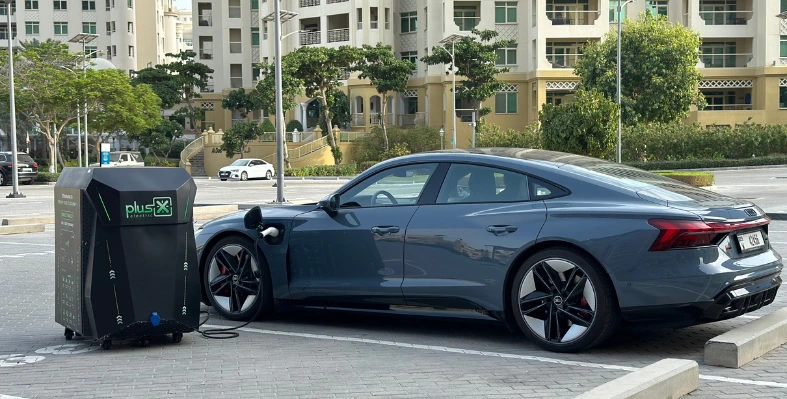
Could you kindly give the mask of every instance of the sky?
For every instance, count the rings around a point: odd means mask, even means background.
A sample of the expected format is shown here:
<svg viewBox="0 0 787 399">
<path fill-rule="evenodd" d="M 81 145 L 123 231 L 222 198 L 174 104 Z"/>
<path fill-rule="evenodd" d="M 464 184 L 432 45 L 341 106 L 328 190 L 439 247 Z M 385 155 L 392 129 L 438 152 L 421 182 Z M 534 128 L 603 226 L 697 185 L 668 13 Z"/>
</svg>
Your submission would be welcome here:
<svg viewBox="0 0 787 399">
<path fill-rule="evenodd" d="M 192 7 L 192 0 L 174 0 L 174 4 L 177 8 L 182 10 L 187 9 L 191 9 Z"/>
</svg>

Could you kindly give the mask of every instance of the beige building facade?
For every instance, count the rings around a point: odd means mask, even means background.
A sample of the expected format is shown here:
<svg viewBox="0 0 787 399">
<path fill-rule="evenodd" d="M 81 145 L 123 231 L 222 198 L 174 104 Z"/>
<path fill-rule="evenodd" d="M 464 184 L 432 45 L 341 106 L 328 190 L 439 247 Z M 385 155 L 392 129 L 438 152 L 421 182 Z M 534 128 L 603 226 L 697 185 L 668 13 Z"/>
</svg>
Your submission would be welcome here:
<svg viewBox="0 0 787 399">
<path fill-rule="evenodd" d="M 497 30 L 500 39 L 515 39 L 518 45 L 499 53 L 499 64 L 512 70 L 498 77 L 506 83 L 503 90 L 485 102 L 493 111 L 484 119 L 501 127 L 519 129 L 536 120 L 542 104 L 571 101 L 578 80 L 572 69 L 581 55 L 581 46 L 588 41 L 601 40 L 604 34 L 616 26 L 616 0 L 528 0 L 508 1 L 486 0 L 465 1 L 443 0 L 281 0 L 282 9 L 298 13 L 293 19 L 282 24 L 284 54 L 301 46 L 358 46 L 380 42 L 392 45 L 399 58 L 416 60 L 417 66 L 406 92 L 395 94 L 388 103 L 388 123 L 406 126 L 421 124 L 444 128 L 448 147 L 455 107 L 457 111 L 457 146 L 470 146 L 470 117 L 462 104 L 451 104 L 451 78 L 444 65 L 428 66 L 418 61 L 444 38 L 454 34 L 469 34 L 472 28 Z M 705 77 L 699 86 L 708 100 L 708 109 L 693 111 L 687 121 L 704 125 L 741 123 L 749 119 L 763 123 L 787 123 L 787 22 L 775 16 L 787 8 L 786 0 L 636 0 L 625 8 L 623 18 L 646 11 L 667 16 L 669 20 L 698 31 L 703 41 L 697 67 Z M 273 27 L 262 20 L 274 9 L 271 0 L 194 0 L 192 5 L 194 18 L 193 41 L 199 60 L 216 70 L 200 104 L 206 111 L 206 119 L 200 128 L 227 129 L 242 119 L 221 108 L 220 99 L 232 89 L 254 87 L 257 78 L 256 63 L 273 59 Z M 380 123 L 381 99 L 369 82 L 350 77 L 343 84 L 351 102 L 352 122 L 345 130 L 363 133 Z M 303 98 L 297 108 L 287 113 L 287 119 L 299 119 L 308 131 L 317 124 L 313 99 Z"/>
</svg>

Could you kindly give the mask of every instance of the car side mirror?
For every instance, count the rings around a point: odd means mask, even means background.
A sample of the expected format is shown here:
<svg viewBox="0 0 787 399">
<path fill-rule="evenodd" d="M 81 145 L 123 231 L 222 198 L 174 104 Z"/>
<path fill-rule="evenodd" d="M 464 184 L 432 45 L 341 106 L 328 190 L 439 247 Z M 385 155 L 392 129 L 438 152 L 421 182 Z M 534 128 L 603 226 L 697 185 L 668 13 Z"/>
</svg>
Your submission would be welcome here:
<svg viewBox="0 0 787 399">
<path fill-rule="evenodd" d="M 249 210 L 244 217 L 244 226 L 248 229 L 259 229 L 262 224 L 263 220 L 260 206 L 256 206 Z"/>
<path fill-rule="evenodd" d="M 327 199 L 321 200 L 319 203 L 319 207 L 331 215 L 335 215 L 338 211 L 340 203 L 340 197 L 338 194 L 334 194 Z"/>
</svg>

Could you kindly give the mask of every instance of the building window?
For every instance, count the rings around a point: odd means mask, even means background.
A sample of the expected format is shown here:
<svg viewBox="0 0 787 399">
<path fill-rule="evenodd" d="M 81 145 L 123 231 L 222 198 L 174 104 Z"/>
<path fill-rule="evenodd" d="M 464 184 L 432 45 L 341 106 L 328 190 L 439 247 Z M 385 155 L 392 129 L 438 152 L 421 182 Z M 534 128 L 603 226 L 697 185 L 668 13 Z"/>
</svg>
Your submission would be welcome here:
<svg viewBox="0 0 787 399">
<path fill-rule="evenodd" d="M 409 12 L 405 13 L 401 13 L 401 33 L 408 33 L 417 31 L 417 12 Z"/>
<path fill-rule="evenodd" d="M 408 60 L 412 62 L 413 64 L 417 64 L 418 59 L 418 55 L 417 51 L 410 51 L 406 52 L 401 52 L 401 60 Z"/>
<path fill-rule="evenodd" d="M 263 40 L 268 40 L 268 24 L 269 23 L 265 22 L 263 24 Z"/>
<path fill-rule="evenodd" d="M 781 0 L 781 12 L 786 12 L 787 10 L 787 0 Z"/>
<path fill-rule="evenodd" d="M 55 22 L 54 25 L 54 31 L 55 35 L 68 35 L 68 23 L 66 22 Z"/>
<path fill-rule="evenodd" d="M 243 81 L 242 64 L 230 64 L 230 78 L 231 88 L 239 88 L 243 87 Z"/>
<path fill-rule="evenodd" d="M 785 58 L 787 58 L 787 35 L 781 35 L 780 38 L 780 57 Z"/>
<path fill-rule="evenodd" d="M 254 10 L 259 10 L 259 0 L 252 0 L 251 3 L 251 9 Z"/>
<path fill-rule="evenodd" d="M 91 58 L 97 58 L 98 53 L 97 48 L 96 46 L 86 46 L 85 49 L 85 55 Z"/>
<path fill-rule="evenodd" d="M 787 109 L 787 87 L 780 87 L 779 96 L 779 108 L 782 109 Z"/>
<path fill-rule="evenodd" d="M 516 114 L 518 111 L 517 101 L 517 97 L 518 93 L 514 92 L 498 92 L 495 97 L 495 114 Z"/>
<path fill-rule="evenodd" d="M 133 8 L 133 0 L 127 0 L 127 7 L 129 8 Z"/>
<path fill-rule="evenodd" d="M 36 0 L 25 0 L 25 9 L 28 10 L 38 10 L 38 1 Z"/>
<path fill-rule="evenodd" d="M 617 23 L 617 16 L 618 18 L 617 8 L 618 2 L 614 0 L 610 0 L 609 5 L 609 21 L 612 23 Z M 626 13 L 627 9 L 625 6 L 621 11 L 621 19 L 623 22 L 626 18 Z"/>
<path fill-rule="evenodd" d="M 252 27 L 251 30 L 251 37 L 252 45 L 260 45 L 260 37 L 259 28 L 257 27 Z"/>
<path fill-rule="evenodd" d="M 96 4 L 95 0 L 83 0 L 82 3 L 82 10 L 87 11 L 92 10 L 92 11 L 96 10 Z"/>
<path fill-rule="evenodd" d="M 228 3 L 229 18 L 241 18 L 241 11 L 240 0 L 229 0 Z"/>
<path fill-rule="evenodd" d="M 516 11 L 517 13 L 517 2 L 495 2 L 495 23 L 501 24 L 506 23 L 517 23 Z"/>
<path fill-rule="evenodd" d="M 25 24 L 26 31 L 26 35 L 38 35 L 40 31 L 39 21 L 27 21 Z"/>
<path fill-rule="evenodd" d="M 668 0 L 648 0 L 646 4 L 648 12 L 655 16 L 655 15 L 668 16 Z"/>
<path fill-rule="evenodd" d="M 460 31 L 470 31 L 477 26 L 480 18 L 478 16 L 478 10 L 476 6 L 460 6 L 454 5 L 454 23 L 458 26 Z"/>
<path fill-rule="evenodd" d="M 83 22 L 82 27 L 82 33 L 96 34 L 97 32 L 97 27 L 95 22 Z"/>
<path fill-rule="evenodd" d="M 261 69 L 258 65 L 257 63 L 253 63 L 252 66 L 252 77 L 253 81 L 257 82 L 260 78 L 261 73 Z"/>
<path fill-rule="evenodd" d="M 134 46 L 128 46 L 128 56 L 130 57 L 134 57 L 135 55 L 135 51 Z"/>
<path fill-rule="evenodd" d="M 504 48 L 496 50 L 497 58 L 496 65 L 517 65 L 517 52 L 516 48 Z"/>
<path fill-rule="evenodd" d="M 134 27 L 133 22 L 128 22 L 127 29 L 129 33 L 134 33 Z"/>
</svg>

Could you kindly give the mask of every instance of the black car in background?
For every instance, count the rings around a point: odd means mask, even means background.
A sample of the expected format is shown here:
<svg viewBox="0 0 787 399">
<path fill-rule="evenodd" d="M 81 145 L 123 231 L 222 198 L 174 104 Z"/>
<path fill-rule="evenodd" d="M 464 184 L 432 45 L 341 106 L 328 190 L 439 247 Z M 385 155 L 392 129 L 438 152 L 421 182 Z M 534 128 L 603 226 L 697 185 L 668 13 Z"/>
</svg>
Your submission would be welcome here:
<svg viewBox="0 0 787 399">
<path fill-rule="evenodd" d="M 36 180 L 38 173 L 38 165 L 27 153 L 17 153 L 17 161 L 13 163 L 13 156 L 11 152 L 0 152 L 0 186 L 11 184 L 12 180 L 13 168 L 16 167 L 18 171 L 18 179 L 19 183 L 27 184 L 31 184 Z"/>
</svg>

